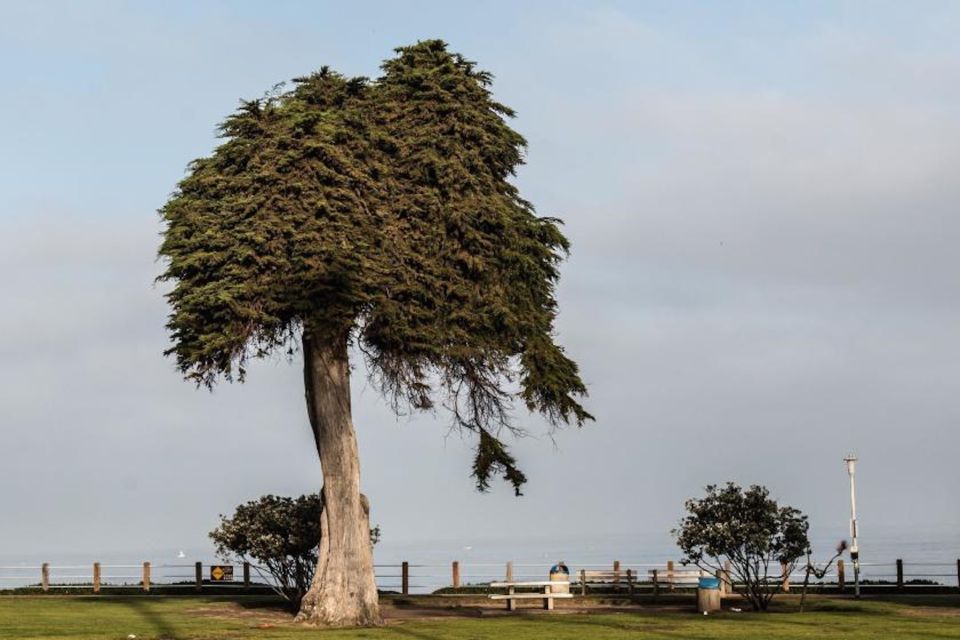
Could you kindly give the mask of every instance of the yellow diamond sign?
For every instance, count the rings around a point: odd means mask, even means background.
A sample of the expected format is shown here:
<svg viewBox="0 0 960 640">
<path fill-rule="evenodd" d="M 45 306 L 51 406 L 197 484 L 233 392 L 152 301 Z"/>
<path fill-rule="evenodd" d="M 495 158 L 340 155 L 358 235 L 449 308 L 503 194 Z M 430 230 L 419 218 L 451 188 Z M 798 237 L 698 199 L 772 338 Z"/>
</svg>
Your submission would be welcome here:
<svg viewBox="0 0 960 640">
<path fill-rule="evenodd" d="M 212 582 L 233 581 L 233 566 L 227 565 L 213 565 L 210 569 L 210 578 Z"/>
</svg>

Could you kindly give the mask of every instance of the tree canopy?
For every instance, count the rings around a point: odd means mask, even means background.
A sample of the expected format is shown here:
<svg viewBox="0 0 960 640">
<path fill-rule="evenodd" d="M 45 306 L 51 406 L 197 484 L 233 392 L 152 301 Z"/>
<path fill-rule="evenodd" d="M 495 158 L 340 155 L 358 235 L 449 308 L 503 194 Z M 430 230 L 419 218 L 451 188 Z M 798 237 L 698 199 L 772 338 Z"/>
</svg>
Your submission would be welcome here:
<svg viewBox="0 0 960 640">
<path fill-rule="evenodd" d="M 499 473 L 519 492 L 526 479 L 501 438 L 504 430 L 521 430 L 511 415 L 515 400 L 558 426 L 592 419 L 579 400 L 587 392 L 575 363 L 554 340 L 558 267 L 570 247 L 555 218 L 539 217 L 511 180 L 523 160 L 525 140 L 506 123 L 514 112 L 492 98 L 490 75 L 436 39 L 397 49 L 378 79 L 348 78 L 326 67 L 262 98 L 246 101 L 219 126 L 222 142 L 210 156 L 196 160 L 160 213 L 167 228 L 160 251 L 167 264 L 161 279 L 172 282 L 168 325 L 179 370 L 199 384 L 212 385 L 220 378 L 243 380 L 248 360 L 277 352 L 294 353 L 300 331 L 346 340 L 362 353 L 373 381 L 398 411 L 448 408 L 456 426 L 477 436 L 473 472 L 481 491 Z"/>
<path fill-rule="evenodd" d="M 683 563 L 691 563 L 711 573 L 725 571 L 723 560 L 730 560 L 732 574 L 726 578 L 751 604 L 755 610 L 766 610 L 770 601 L 779 590 L 784 573 L 789 576 L 799 558 L 810 552 L 807 517 L 793 507 L 779 506 L 765 487 L 754 485 L 745 490 L 735 483 L 729 482 L 724 486 L 708 485 L 704 498 L 687 500 L 685 506 L 688 513 L 674 532 L 677 543 L 684 554 Z"/>
</svg>

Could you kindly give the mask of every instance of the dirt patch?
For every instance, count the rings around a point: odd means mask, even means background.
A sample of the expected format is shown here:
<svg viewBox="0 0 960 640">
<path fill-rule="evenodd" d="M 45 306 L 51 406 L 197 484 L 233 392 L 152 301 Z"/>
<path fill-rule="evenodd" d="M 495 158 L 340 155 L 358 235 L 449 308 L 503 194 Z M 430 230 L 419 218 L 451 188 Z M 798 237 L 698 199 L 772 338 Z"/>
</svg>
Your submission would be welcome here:
<svg viewBox="0 0 960 640">
<path fill-rule="evenodd" d="M 456 618 L 488 618 L 556 616 L 622 613 L 690 614 L 692 607 L 667 605 L 659 606 L 638 606 L 630 607 L 593 604 L 586 607 L 569 606 L 559 607 L 550 612 L 536 607 L 522 607 L 515 611 L 508 611 L 505 607 L 483 606 L 473 604 L 444 602 L 440 603 L 413 602 L 405 603 L 381 602 L 381 611 L 386 624 L 400 624 L 413 620 L 440 620 Z M 276 626 L 288 626 L 294 624 L 294 616 L 281 607 L 275 606 L 243 604 L 235 602 L 214 602 L 185 608 L 186 615 L 244 622 L 251 626 L 265 628 Z"/>
<path fill-rule="evenodd" d="M 509 612 L 505 607 L 473 606 L 438 606 L 382 604 L 381 610 L 387 624 L 412 620 L 422 620 L 460 618 L 487 618 L 541 616 L 556 616 L 625 613 L 635 613 L 639 612 L 665 614 L 691 614 L 691 607 L 663 606 L 625 607 L 619 606 L 564 607 L 548 611 L 534 607 L 524 607 Z"/>
<path fill-rule="evenodd" d="M 960 608 L 939 607 L 917 606 L 904 606 L 897 609 L 897 614 L 909 617 L 955 617 L 960 618 Z"/>
<path fill-rule="evenodd" d="M 486 613 L 483 609 L 472 607 L 428 607 L 410 606 L 398 607 L 391 605 L 381 605 L 381 612 L 386 623 L 400 622 L 411 620 L 424 620 L 458 618 L 474 618 L 485 617 Z"/>
<path fill-rule="evenodd" d="M 185 613 L 193 616 L 235 620 L 239 619 L 248 620 L 255 623 L 276 625 L 289 623 L 293 622 L 293 615 L 279 607 L 248 607 L 235 603 L 227 602 L 223 603 L 207 604 L 200 606 L 192 606 L 186 609 Z"/>
</svg>

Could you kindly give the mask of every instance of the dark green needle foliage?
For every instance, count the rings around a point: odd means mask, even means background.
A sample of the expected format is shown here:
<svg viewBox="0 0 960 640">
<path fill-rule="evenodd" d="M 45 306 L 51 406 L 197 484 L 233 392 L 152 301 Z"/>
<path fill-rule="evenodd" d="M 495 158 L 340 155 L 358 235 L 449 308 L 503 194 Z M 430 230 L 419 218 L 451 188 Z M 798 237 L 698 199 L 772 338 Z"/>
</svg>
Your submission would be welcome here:
<svg viewBox="0 0 960 640">
<path fill-rule="evenodd" d="M 523 158 L 525 140 L 506 124 L 513 111 L 491 98 L 491 76 L 435 39 L 398 49 L 377 80 L 345 77 L 326 68 L 295 81 L 291 89 L 246 102 L 221 125 L 222 142 L 212 155 L 192 162 L 187 177 L 160 212 L 167 228 L 160 252 L 168 267 L 161 278 L 172 282 L 170 328 L 177 365 L 190 378 L 210 386 L 220 377 L 243 379 L 246 361 L 280 351 L 291 354 L 304 327 L 334 338 L 345 334 L 364 356 L 373 379 L 398 411 L 449 408 L 456 426 L 478 436 L 474 472 L 479 488 L 486 489 L 493 474 L 503 475 L 518 492 L 525 479 L 501 439 L 503 430 L 522 431 L 510 417 L 514 399 L 545 415 L 553 426 L 591 420 L 577 398 L 586 394 L 576 365 L 553 340 L 558 267 L 569 247 L 556 219 L 539 217 L 510 180 Z"/>
</svg>

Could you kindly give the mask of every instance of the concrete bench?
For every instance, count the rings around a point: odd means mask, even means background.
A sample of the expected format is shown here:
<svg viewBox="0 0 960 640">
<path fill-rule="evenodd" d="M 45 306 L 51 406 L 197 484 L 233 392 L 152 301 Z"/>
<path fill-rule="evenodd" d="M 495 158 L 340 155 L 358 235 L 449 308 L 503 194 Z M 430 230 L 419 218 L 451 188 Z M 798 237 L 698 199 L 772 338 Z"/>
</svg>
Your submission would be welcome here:
<svg viewBox="0 0 960 640">
<path fill-rule="evenodd" d="M 581 591 L 581 595 L 586 595 L 588 591 L 588 585 L 602 587 L 608 589 L 626 589 L 629 594 L 633 595 L 637 580 L 636 574 L 632 569 L 618 570 L 581 570 L 579 573 L 579 580 Z"/>
<path fill-rule="evenodd" d="M 542 599 L 544 610 L 554 610 L 554 599 L 561 598 L 570 598 L 574 596 L 569 591 L 569 581 L 527 581 L 525 582 L 497 582 L 489 584 L 491 588 L 507 588 L 507 594 L 491 594 L 487 597 L 493 600 L 505 600 L 507 604 L 507 610 L 512 611 L 516 610 L 516 601 L 523 599 Z M 515 593 L 516 587 L 527 588 L 536 588 L 541 591 L 535 592 Z M 566 587 L 566 591 L 559 591 L 561 587 Z"/>
<path fill-rule="evenodd" d="M 604 589 L 624 589 L 632 596 L 635 592 L 639 581 L 637 573 L 631 569 L 615 570 L 579 570 L 579 581 L 581 595 L 587 595 L 589 587 L 600 587 Z M 706 574 L 698 569 L 686 569 L 676 570 L 669 563 L 665 569 L 652 569 L 648 571 L 648 582 L 643 584 L 652 586 L 656 594 L 662 587 L 671 590 L 678 588 L 696 588 L 700 577 Z"/>
<path fill-rule="evenodd" d="M 678 587 L 685 588 L 695 588 L 698 586 L 700 577 L 709 575 L 699 569 L 687 569 L 677 570 L 668 565 L 667 569 L 654 569 L 647 571 L 654 588 L 654 592 L 657 593 L 659 589 L 665 586 L 671 591 Z"/>
</svg>

